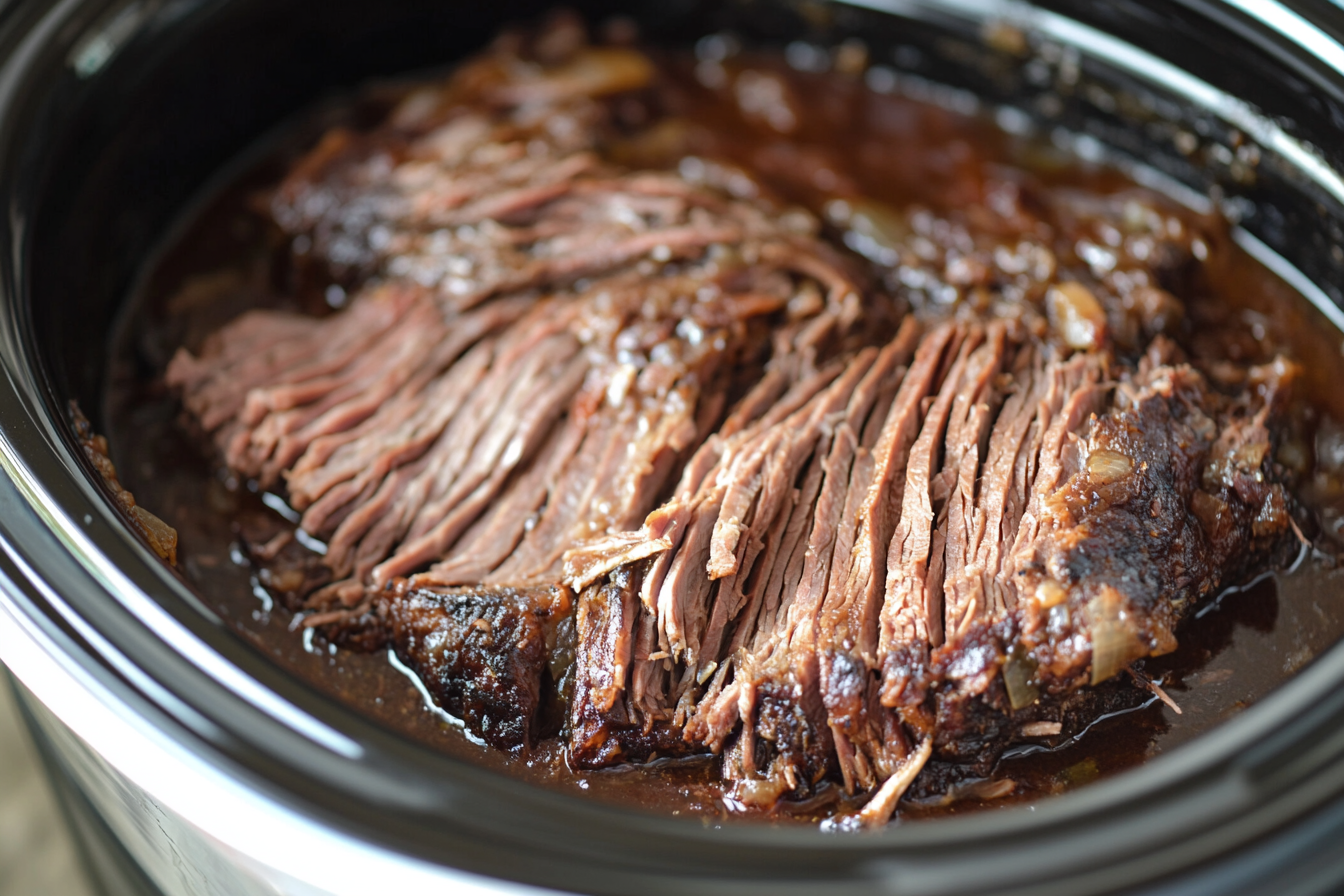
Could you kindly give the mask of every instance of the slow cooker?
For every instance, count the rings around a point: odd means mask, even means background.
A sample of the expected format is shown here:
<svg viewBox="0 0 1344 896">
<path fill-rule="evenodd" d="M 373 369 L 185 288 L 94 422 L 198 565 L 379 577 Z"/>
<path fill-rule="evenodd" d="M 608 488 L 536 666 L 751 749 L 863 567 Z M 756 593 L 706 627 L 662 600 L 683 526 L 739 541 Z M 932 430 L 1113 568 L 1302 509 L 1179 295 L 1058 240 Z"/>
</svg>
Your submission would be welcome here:
<svg viewBox="0 0 1344 896">
<path fill-rule="evenodd" d="M 233 634 L 185 580 L 133 538 L 100 488 L 67 423 L 67 401 L 98 408 L 112 324 L 146 259 L 219 170 L 291 113 L 373 78 L 447 64 L 484 43 L 502 24 L 539 15 L 548 4 L 515 0 L 483 4 L 428 0 L 375 4 L 335 0 L 15 0 L 0 7 L 0 467 L 0 658 L 14 674 L 25 715 L 88 862 L 108 892 L 182 894 L 532 893 L 936 894 L 1327 893 L 1344 885 L 1344 644 L 1327 651 L 1270 696 L 1203 736 L 1123 775 L 1029 806 L 854 834 L 753 824 L 715 826 L 589 802 L 529 787 L 413 744 L 302 684 Z M 1177 198 L 1211 197 L 1236 223 L 1236 239 L 1337 321 L 1344 315 L 1344 11 L 1326 0 L 1118 0 L 1108 3 L 1001 0 L 675 0 L 578 3 L 588 19 L 632 15 L 651 39 L 682 42 L 727 30 L 754 44 L 823 48 L 860 38 L 888 76 L 995 116 L 1005 128 L 1034 127 L 1074 152 L 1110 159 Z"/>
</svg>

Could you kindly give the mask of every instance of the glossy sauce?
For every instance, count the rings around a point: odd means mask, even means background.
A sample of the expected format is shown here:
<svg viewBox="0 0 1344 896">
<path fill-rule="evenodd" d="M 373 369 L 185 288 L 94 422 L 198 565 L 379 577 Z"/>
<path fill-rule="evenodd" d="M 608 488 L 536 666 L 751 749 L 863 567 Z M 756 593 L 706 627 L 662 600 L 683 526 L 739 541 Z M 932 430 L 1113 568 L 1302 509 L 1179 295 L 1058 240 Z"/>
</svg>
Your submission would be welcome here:
<svg viewBox="0 0 1344 896">
<path fill-rule="evenodd" d="M 400 89 L 385 88 L 315 114 L 260 146 L 191 213 L 149 266 L 115 345 L 102 421 L 124 482 L 143 504 L 179 530 L 179 568 L 235 631 L 287 671 L 403 735 L 439 750 L 544 786 L 672 814 L 696 814 L 713 823 L 742 815 L 724 804 L 719 777 L 707 759 L 581 774 L 571 772 L 554 737 L 521 757 L 477 745 L 382 654 L 368 655 L 337 649 L 297 626 L 291 613 L 277 606 L 239 547 L 291 528 L 282 498 L 257 494 L 214 467 L 160 381 L 163 368 L 176 346 L 192 344 L 244 309 L 262 303 L 298 305 L 313 314 L 341 306 L 346 295 L 339 284 L 300 282 L 255 199 L 323 129 L 338 120 L 359 126 L 374 123 Z M 1206 295 L 1188 298 L 1184 344 L 1196 358 L 1263 361 L 1284 350 L 1307 370 L 1280 460 L 1301 470 L 1295 489 L 1323 521 L 1316 552 L 1304 549 L 1293 567 L 1224 593 L 1184 625 L 1177 652 L 1145 664 L 1183 711 L 1179 715 L 1153 698 L 1140 710 L 1098 722 L 1075 742 L 1055 748 L 1016 747 L 1002 761 L 996 777 L 1016 780 L 1015 794 L 989 804 L 973 798 L 902 807 L 906 817 L 952 813 L 1040 798 L 1123 770 L 1189 740 L 1264 696 L 1344 634 L 1344 576 L 1331 563 L 1344 510 L 1344 406 L 1341 337 L 1305 300 L 1244 253 L 1231 249 L 1226 264 L 1210 269 Z M 836 198 L 871 197 L 896 208 L 917 203 L 937 212 L 956 208 L 978 192 L 985 174 L 1007 166 L 1054 185 L 1069 185 L 1103 194 L 1132 186 L 1115 168 L 1079 162 L 1040 140 L 1001 132 L 987 119 L 877 91 L 856 74 L 791 72 L 775 59 L 734 60 L 737 73 L 749 64 L 785 102 L 750 106 L 720 86 L 730 73 L 718 61 L 672 56 L 658 104 L 634 100 L 614 112 L 631 137 L 613 142 L 611 155 L 633 166 L 673 165 L 685 153 L 733 160 L 788 200 L 809 206 L 821 216 Z M 775 812 L 778 819 L 814 820 L 830 814 L 845 801 L 838 786 L 813 801 Z"/>
</svg>

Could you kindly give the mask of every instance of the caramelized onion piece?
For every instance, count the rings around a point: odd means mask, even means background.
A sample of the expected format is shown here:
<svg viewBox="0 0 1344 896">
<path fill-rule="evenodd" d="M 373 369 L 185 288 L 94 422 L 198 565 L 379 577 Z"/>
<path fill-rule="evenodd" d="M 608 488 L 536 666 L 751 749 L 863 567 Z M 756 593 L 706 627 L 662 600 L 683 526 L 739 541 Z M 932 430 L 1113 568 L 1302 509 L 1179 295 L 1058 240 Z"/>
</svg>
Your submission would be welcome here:
<svg viewBox="0 0 1344 896">
<path fill-rule="evenodd" d="M 100 475 L 114 502 L 122 511 L 131 526 L 160 558 L 175 566 L 178 536 L 176 530 L 153 514 L 138 505 L 132 493 L 122 486 L 110 457 L 106 438 L 94 432 L 90 423 L 76 402 L 71 401 L 69 406 L 71 422 L 86 457 Z"/>
<path fill-rule="evenodd" d="M 574 96 L 602 96 L 642 88 L 651 81 L 654 71 L 652 63 L 642 53 L 626 48 L 604 47 L 590 47 L 580 51 L 568 62 L 547 71 L 537 80 L 526 80 L 498 89 L 498 98 L 508 102 L 547 103 Z"/>
<path fill-rule="evenodd" d="M 732 790 L 732 796 L 744 805 L 755 808 L 767 809 L 776 805 L 789 787 L 787 780 L 783 775 L 776 775 L 766 778 L 750 778 L 736 782 Z"/>
<path fill-rule="evenodd" d="M 1088 607 L 1092 620 L 1091 630 L 1092 654 L 1091 684 L 1095 685 L 1112 677 L 1131 663 L 1148 652 L 1136 633 L 1132 621 L 1127 619 L 1123 611 L 1124 599 L 1113 587 L 1105 586 L 1099 595 L 1091 600 Z"/>
<path fill-rule="evenodd" d="M 1191 505 L 1191 510 L 1198 519 L 1206 532 L 1212 537 L 1216 537 L 1222 534 L 1224 524 L 1228 519 L 1228 505 L 1221 499 L 1202 490 L 1196 490 L 1192 496 Z"/>
<path fill-rule="evenodd" d="M 1003 798 L 1013 793 L 1018 788 L 1014 779 L 981 779 L 953 785 L 944 795 L 932 805 L 949 806 L 957 802 L 968 800 L 991 801 Z M 1038 723 L 1042 724 L 1059 724 L 1057 723 Z"/>
<path fill-rule="evenodd" d="M 911 234 L 911 227 L 905 215 L 896 208 L 868 198 L 832 200 L 827 206 L 827 216 L 833 224 L 846 230 L 845 241 L 850 248 L 880 264 L 895 265 L 900 262 L 900 252 Z"/>
<path fill-rule="evenodd" d="M 1001 779 L 976 782 L 963 789 L 958 795 L 963 798 L 972 798 L 987 801 L 1000 799 L 1009 795 L 1015 791 L 1017 786 L 1015 781 L 1011 779 Z"/>
<path fill-rule="evenodd" d="M 1039 697 L 1039 690 L 1035 682 L 1037 663 L 1019 643 L 1011 651 L 1005 663 L 1003 671 L 1003 681 L 1012 709 L 1020 710 L 1036 702 Z"/>
<path fill-rule="evenodd" d="M 155 553 L 170 564 L 175 564 L 178 536 L 176 530 L 142 507 L 135 505 L 130 508 L 130 513 L 137 522 L 149 545 Z"/>
<path fill-rule="evenodd" d="M 1051 578 L 1044 578 L 1036 588 L 1035 598 L 1041 609 L 1049 609 L 1062 603 L 1067 597 L 1067 590 L 1058 582 Z"/>
<path fill-rule="evenodd" d="M 1088 472 L 1094 480 L 1102 484 L 1112 482 L 1130 474 L 1133 470 L 1133 460 L 1122 453 L 1107 449 L 1097 449 L 1088 456 L 1086 463 Z"/>
<path fill-rule="evenodd" d="M 1019 731 L 1020 735 L 1024 737 L 1046 737 L 1059 735 L 1062 730 L 1062 724 L 1059 722 L 1041 721 L 1039 722 L 1034 722 L 1023 725 Z"/>
<path fill-rule="evenodd" d="M 1104 342 L 1106 334 L 1106 320 L 1103 308 L 1091 291 L 1079 282 L 1062 282 L 1048 290 L 1046 297 L 1047 313 L 1052 326 L 1065 344 L 1077 350 L 1095 350 L 1100 348 Z"/>
</svg>

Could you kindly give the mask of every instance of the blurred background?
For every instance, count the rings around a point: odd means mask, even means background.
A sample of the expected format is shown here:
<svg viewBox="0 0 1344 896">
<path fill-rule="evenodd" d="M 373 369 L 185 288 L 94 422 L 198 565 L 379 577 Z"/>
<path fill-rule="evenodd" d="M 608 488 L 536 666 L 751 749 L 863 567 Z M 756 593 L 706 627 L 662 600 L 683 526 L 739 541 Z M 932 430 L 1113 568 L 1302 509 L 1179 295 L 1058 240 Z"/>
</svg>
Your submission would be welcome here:
<svg viewBox="0 0 1344 896">
<path fill-rule="evenodd" d="M 0 896 L 93 896 L 74 846 L 18 712 L 8 672 L 0 665 Z"/>
</svg>

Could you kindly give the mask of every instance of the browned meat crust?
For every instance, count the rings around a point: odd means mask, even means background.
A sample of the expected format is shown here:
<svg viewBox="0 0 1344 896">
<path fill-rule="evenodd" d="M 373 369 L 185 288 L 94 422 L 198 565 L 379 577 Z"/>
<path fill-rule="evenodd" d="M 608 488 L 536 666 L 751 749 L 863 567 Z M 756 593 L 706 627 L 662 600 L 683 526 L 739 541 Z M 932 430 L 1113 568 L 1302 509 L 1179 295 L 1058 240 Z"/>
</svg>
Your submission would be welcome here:
<svg viewBox="0 0 1344 896">
<path fill-rule="evenodd" d="M 462 720 L 487 743 L 503 750 L 533 745 L 543 696 L 543 679 L 556 644 L 556 626 L 571 610 L 569 597 L 561 588 L 512 589 L 508 588 L 435 590 L 410 588 L 404 583 L 382 595 L 376 608 L 389 642 L 400 659 L 418 674 L 438 704 Z"/>
</svg>

